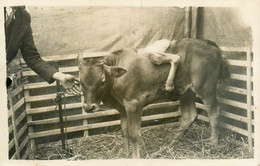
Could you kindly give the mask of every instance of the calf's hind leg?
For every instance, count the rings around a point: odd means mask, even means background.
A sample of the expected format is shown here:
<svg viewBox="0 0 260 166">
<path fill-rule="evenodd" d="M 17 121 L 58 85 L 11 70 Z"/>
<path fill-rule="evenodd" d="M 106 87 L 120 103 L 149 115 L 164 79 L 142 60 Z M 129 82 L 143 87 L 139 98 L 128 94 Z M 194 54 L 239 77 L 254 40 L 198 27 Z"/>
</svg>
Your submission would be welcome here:
<svg viewBox="0 0 260 166">
<path fill-rule="evenodd" d="M 181 111 L 180 124 L 179 128 L 175 136 L 174 137 L 174 141 L 175 141 L 181 137 L 182 137 L 184 133 L 195 120 L 197 117 L 197 111 L 195 105 L 195 101 L 196 95 L 190 90 L 188 90 L 180 99 L 180 107 Z"/>
<path fill-rule="evenodd" d="M 205 98 L 201 100 L 203 101 L 205 107 L 208 114 L 210 124 L 211 128 L 211 138 L 213 146 L 218 144 L 218 127 L 219 123 L 220 107 L 216 98 L 214 94 L 212 97 L 203 97 Z"/>
</svg>

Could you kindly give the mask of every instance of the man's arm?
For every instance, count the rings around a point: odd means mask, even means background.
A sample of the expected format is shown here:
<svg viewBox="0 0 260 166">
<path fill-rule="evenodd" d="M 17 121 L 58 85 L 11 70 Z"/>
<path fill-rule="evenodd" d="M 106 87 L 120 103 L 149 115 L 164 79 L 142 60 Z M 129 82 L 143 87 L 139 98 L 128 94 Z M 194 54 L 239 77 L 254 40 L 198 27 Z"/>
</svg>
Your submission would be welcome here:
<svg viewBox="0 0 260 166">
<path fill-rule="evenodd" d="M 34 44 L 31 27 L 29 26 L 25 34 L 22 39 L 22 44 L 20 48 L 23 58 L 29 67 L 34 71 L 42 78 L 49 83 L 51 83 L 55 81 L 56 80 L 60 81 L 62 85 L 67 91 L 68 92 L 74 94 L 78 94 L 80 90 L 79 90 L 77 86 L 75 86 L 75 81 L 78 81 L 75 77 L 69 74 L 64 74 L 60 72 L 55 68 L 43 60 L 42 59 L 36 48 Z"/>
<path fill-rule="evenodd" d="M 21 46 L 20 48 L 23 58 L 28 66 L 34 71 L 42 78 L 49 83 L 51 83 L 55 81 L 54 77 L 53 79 L 53 74 L 57 72 L 58 72 L 58 70 L 46 62 L 42 60 L 34 44 L 31 27 L 29 26 L 27 30 L 22 39 Z"/>
</svg>

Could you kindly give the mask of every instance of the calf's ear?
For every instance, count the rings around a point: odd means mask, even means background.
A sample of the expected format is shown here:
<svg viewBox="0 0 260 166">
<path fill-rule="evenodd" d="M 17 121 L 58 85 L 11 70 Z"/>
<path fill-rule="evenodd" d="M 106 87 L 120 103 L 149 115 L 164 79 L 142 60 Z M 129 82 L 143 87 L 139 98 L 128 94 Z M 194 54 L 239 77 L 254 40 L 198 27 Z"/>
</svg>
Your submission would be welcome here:
<svg viewBox="0 0 260 166">
<path fill-rule="evenodd" d="M 112 66 L 108 66 L 104 64 L 105 65 L 103 65 L 105 70 L 111 77 L 115 77 L 116 78 L 120 77 L 126 73 L 128 71 L 125 69 L 120 67 Z"/>
<path fill-rule="evenodd" d="M 79 53 L 77 57 L 77 61 L 79 65 L 82 65 L 84 63 L 83 54 L 81 53 Z"/>
</svg>

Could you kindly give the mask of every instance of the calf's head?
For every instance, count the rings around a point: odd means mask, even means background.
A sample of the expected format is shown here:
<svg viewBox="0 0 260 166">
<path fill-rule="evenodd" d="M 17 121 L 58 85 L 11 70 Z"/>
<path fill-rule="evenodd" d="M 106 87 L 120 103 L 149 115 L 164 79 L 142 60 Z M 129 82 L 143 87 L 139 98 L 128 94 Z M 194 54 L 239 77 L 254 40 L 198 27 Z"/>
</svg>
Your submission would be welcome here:
<svg viewBox="0 0 260 166">
<path fill-rule="evenodd" d="M 82 53 L 77 56 L 79 71 L 79 75 L 81 86 L 82 92 L 83 90 L 84 100 L 83 107 L 86 112 L 94 112 L 98 110 L 99 110 L 100 104 L 106 92 L 106 90 L 109 85 L 111 78 L 116 78 L 121 76 L 125 74 L 126 70 L 120 67 L 105 65 L 106 61 L 104 57 L 89 58 L 83 59 Z"/>
</svg>

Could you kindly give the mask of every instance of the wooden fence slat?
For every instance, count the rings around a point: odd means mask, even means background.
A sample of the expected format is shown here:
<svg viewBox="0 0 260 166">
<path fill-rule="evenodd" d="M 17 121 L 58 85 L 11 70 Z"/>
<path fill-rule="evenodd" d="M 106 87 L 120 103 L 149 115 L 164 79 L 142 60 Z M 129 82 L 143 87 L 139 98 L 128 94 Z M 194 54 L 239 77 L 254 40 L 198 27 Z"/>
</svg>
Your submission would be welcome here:
<svg viewBox="0 0 260 166">
<path fill-rule="evenodd" d="M 26 104 L 27 103 L 39 101 L 48 100 L 54 100 L 56 98 L 56 94 L 48 94 L 46 95 L 32 96 L 25 97 Z"/>
<path fill-rule="evenodd" d="M 21 98 L 13 107 L 13 111 L 15 112 L 16 111 L 25 103 L 24 98 Z"/>
<path fill-rule="evenodd" d="M 246 52 L 248 47 L 233 47 L 227 46 L 229 47 L 224 46 L 220 46 L 220 49 L 223 51 L 238 52 Z"/>
<path fill-rule="evenodd" d="M 55 141 L 51 142 L 45 143 L 40 143 L 36 145 L 44 145 L 48 147 L 53 145 L 53 144 L 57 145 L 55 144 L 60 144 L 60 141 Z M 78 138 L 72 138 L 67 140 L 67 143 L 70 144 L 77 142 L 80 142 L 81 138 L 82 139 L 84 138 L 82 137 Z"/>
<path fill-rule="evenodd" d="M 83 114 L 69 116 L 67 117 L 67 121 L 83 120 L 85 119 L 92 118 L 96 118 L 104 116 L 115 115 L 119 114 L 120 113 L 116 110 L 113 109 L 109 110 L 93 113 L 86 114 L 82 115 Z M 33 121 L 27 124 L 30 125 L 37 125 L 48 124 L 57 123 L 59 122 L 59 118 L 52 118 L 48 119 L 45 119 L 41 120 Z M 64 121 L 66 120 L 64 116 Z"/>
<path fill-rule="evenodd" d="M 146 111 L 144 110 L 154 109 L 165 108 L 166 107 L 179 106 L 180 102 L 178 101 L 169 101 L 171 102 L 156 103 L 150 104 L 144 107 L 143 110 Z"/>
<path fill-rule="evenodd" d="M 54 100 L 56 98 L 56 94 L 49 94 L 45 95 L 31 96 L 25 97 L 25 101 L 28 103 L 33 102 L 47 100 Z M 65 97 L 72 97 L 75 95 L 71 95 L 65 94 Z"/>
<path fill-rule="evenodd" d="M 177 112 L 173 112 L 161 114 L 152 115 L 148 116 L 144 116 L 142 117 L 142 121 L 146 121 L 155 120 L 167 118 L 176 117 L 180 116 L 181 114 L 178 110 Z"/>
<path fill-rule="evenodd" d="M 20 86 L 15 89 L 16 90 L 11 91 L 11 96 L 14 97 L 23 91 L 23 87 L 21 86 Z"/>
<path fill-rule="evenodd" d="M 229 92 L 236 93 L 240 94 L 247 95 L 247 90 L 245 89 L 235 87 L 222 85 L 218 85 L 218 89 L 221 90 L 228 91 Z"/>
<path fill-rule="evenodd" d="M 197 108 L 201 109 L 206 110 L 206 108 L 203 104 L 199 103 L 196 102 L 195 104 L 196 108 Z"/>
<path fill-rule="evenodd" d="M 23 77 L 32 76 L 37 76 L 37 74 L 33 71 L 30 69 L 25 69 L 27 70 L 23 70 L 22 73 Z"/>
<path fill-rule="evenodd" d="M 15 113 L 13 103 L 13 101 L 10 90 L 6 91 L 8 92 L 8 100 L 10 105 L 11 117 L 13 129 L 14 143 L 15 143 L 16 155 L 17 158 L 20 159 L 20 152 L 18 151 L 19 147 L 18 139 L 19 139 L 17 131 L 17 125 L 15 121 Z"/>
<path fill-rule="evenodd" d="M 19 150 L 21 152 L 28 142 L 29 141 L 29 137 L 27 135 L 20 145 Z"/>
<path fill-rule="evenodd" d="M 46 107 L 42 107 L 27 109 L 26 111 L 27 115 L 31 115 L 43 113 L 46 113 L 55 111 L 55 107 L 57 106 L 48 106 Z M 70 109 L 80 108 L 82 107 L 82 103 L 74 103 L 70 104 L 66 104 L 66 108 L 67 110 Z M 62 107 L 64 110 L 64 105 Z"/>
<path fill-rule="evenodd" d="M 17 159 L 17 153 L 15 152 L 11 158 L 11 160 L 16 159 Z"/>
<path fill-rule="evenodd" d="M 223 110 L 221 110 L 221 115 L 225 117 L 239 121 L 246 123 L 248 123 L 248 122 L 247 118 L 242 116 L 231 113 Z"/>
<path fill-rule="evenodd" d="M 34 83 L 26 84 L 24 85 L 24 89 L 33 89 L 42 88 L 51 87 L 55 87 L 56 86 L 55 82 L 51 84 L 50 84 L 46 82 L 37 82 L 39 83 Z"/>
<path fill-rule="evenodd" d="M 229 65 L 235 66 L 246 67 L 248 64 L 248 62 L 243 60 L 235 60 L 231 59 L 233 60 L 229 59 L 227 60 Z"/>
<path fill-rule="evenodd" d="M 8 118 L 10 118 L 12 113 L 11 112 L 9 108 L 8 113 Z"/>
<path fill-rule="evenodd" d="M 115 120 L 117 121 L 111 121 L 99 123 L 93 124 L 89 124 L 85 126 L 81 125 L 83 126 L 69 127 L 67 129 L 67 133 L 73 132 L 82 131 L 90 129 L 105 127 L 116 125 L 119 125 L 120 124 L 120 120 Z M 29 134 L 29 138 L 37 138 L 42 137 L 55 135 L 60 134 L 60 130 L 59 129 L 55 129 L 53 130 L 52 130 L 40 132 Z"/>
<path fill-rule="evenodd" d="M 20 79 L 22 76 L 22 70 L 19 70 L 17 73 L 16 79 Z"/>
<path fill-rule="evenodd" d="M 142 126 L 141 131 L 144 131 L 148 129 L 151 129 L 163 126 L 168 127 L 177 127 L 181 124 L 180 123 L 179 121 L 175 122 L 161 124 L 158 124 L 150 126 L 143 127 Z"/>
<path fill-rule="evenodd" d="M 15 120 L 16 124 L 19 124 L 26 116 L 26 112 L 24 110 L 24 112 L 20 114 L 18 118 Z"/>
<path fill-rule="evenodd" d="M 11 124 L 8 128 L 9 135 L 13 130 L 13 125 Z"/>
<path fill-rule="evenodd" d="M 61 73 L 62 72 L 67 73 L 70 72 L 68 73 L 74 72 L 78 72 L 79 71 L 78 66 L 71 66 L 73 67 L 68 67 L 60 68 Z"/>
<path fill-rule="evenodd" d="M 13 138 L 9 143 L 9 146 L 8 144 L 9 147 L 9 151 L 15 144 L 15 140 Z"/>
<path fill-rule="evenodd" d="M 240 102 L 228 99 L 218 97 L 219 102 L 220 102 L 224 104 L 230 105 L 235 107 L 244 108 L 242 109 L 247 109 L 247 104 Z M 254 108 L 255 107 L 251 106 L 251 110 L 254 110 Z"/>
<path fill-rule="evenodd" d="M 19 130 L 18 134 L 17 135 L 19 139 L 26 130 L 28 126 L 26 122 L 23 127 Z"/>
<path fill-rule="evenodd" d="M 232 79 L 244 81 L 247 81 L 247 76 L 246 75 L 236 74 L 231 74 L 230 77 Z"/>
<path fill-rule="evenodd" d="M 28 156 L 30 152 L 29 148 L 26 148 L 25 152 L 22 157 L 23 160 L 28 158 Z"/>
</svg>

